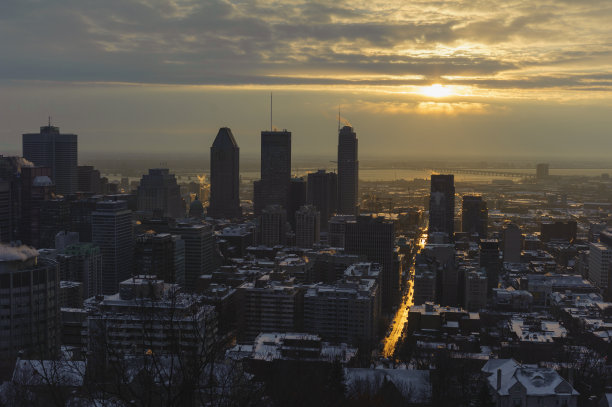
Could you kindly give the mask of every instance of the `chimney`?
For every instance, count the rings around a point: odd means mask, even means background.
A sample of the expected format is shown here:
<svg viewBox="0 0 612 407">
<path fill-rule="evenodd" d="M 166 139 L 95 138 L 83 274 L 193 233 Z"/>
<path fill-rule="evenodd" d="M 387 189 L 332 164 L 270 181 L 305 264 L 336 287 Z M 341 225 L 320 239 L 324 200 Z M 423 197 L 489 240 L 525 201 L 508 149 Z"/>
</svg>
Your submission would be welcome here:
<svg viewBox="0 0 612 407">
<path fill-rule="evenodd" d="M 497 369 L 497 383 L 496 390 L 499 391 L 501 389 L 502 375 L 501 369 Z"/>
</svg>

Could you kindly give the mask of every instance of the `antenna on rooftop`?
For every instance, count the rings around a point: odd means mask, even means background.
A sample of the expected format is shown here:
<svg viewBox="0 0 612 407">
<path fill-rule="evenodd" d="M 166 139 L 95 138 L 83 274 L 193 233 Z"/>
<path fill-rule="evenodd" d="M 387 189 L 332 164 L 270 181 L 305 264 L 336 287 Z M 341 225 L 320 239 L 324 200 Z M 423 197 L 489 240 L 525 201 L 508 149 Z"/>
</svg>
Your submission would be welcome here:
<svg viewBox="0 0 612 407">
<path fill-rule="evenodd" d="M 51 127 L 51 116 L 48 116 L 48 126 Z"/>
<path fill-rule="evenodd" d="M 273 111 L 273 106 L 272 91 L 270 94 L 270 131 L 273 131 L 272 121 L 273 115 L 272 117 Z"/>
<path fill-rule="evenodd" d="M 340 104 L 338 107 L 338 132 L 340 131 L 341 127 L 341 119 L 340 108 Z"/>
</svg>

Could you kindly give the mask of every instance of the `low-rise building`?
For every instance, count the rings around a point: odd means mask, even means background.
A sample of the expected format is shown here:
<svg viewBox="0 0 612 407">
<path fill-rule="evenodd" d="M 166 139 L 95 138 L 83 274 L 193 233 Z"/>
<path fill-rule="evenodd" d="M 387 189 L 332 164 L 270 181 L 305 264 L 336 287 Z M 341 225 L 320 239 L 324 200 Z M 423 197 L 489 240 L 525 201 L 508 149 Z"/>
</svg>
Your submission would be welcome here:
<svg viewBox="0 0 612 407">
<path fill-rule="evenodd" d="M 529 407 L 533 406 L 552 407 L 577 407 L 579 393 L 553 369 L 536 367 L 536 365 L 522 365 L 513 359 L 491 359 L 482 367 L 482 372 L 485 377 L 487 384 L 494 401 L 498 407 Z"/>
</svg>

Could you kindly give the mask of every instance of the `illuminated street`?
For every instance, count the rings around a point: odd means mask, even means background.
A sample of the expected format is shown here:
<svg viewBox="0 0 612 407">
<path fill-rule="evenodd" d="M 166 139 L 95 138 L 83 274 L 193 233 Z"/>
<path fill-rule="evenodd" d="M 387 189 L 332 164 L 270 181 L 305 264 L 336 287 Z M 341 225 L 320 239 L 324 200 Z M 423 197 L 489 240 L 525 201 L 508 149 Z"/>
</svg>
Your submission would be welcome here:
<svg viewBox="0 0 612 407">
<path fill-rule="evenodd" d="M 414 274 L 415 270 L 414 265 L 415 259 L 413 256 L 410 260 L 409 270 L 408 289 L 402 300 L 402 302 L 395 315 L 392 322 L 392 329 L 388 336 L 384 340 L 382 356 L 387 358 L 392 357 L 396 346 L 401 337 L 408 319 L 408 316 L 410 308 L 413 304 L 414 296 Z M 418 251 L 422 250 L 425 246 L 426 242 L 425 228 L 423 228 L 420 235 L 416 240 L 418 247 Z"/>
<path fill-rule="evenodd" d="M 384 339 L 384 345 L 382 355 L 385 357 L 391 357 L 393 354 L 397 343 L 400 339 L 406 322 L 407 322 L 409 310 L 413 303 L 413 294 L 414 294 L 412 274 L 411 275 L 409 285 L 408 293 L 404 297 L 402 302 L 392 322 L 393 326 L 391 333 Z M 411 274 L 413 271 L 413 268 L 411 268 Z"/>
</svg>

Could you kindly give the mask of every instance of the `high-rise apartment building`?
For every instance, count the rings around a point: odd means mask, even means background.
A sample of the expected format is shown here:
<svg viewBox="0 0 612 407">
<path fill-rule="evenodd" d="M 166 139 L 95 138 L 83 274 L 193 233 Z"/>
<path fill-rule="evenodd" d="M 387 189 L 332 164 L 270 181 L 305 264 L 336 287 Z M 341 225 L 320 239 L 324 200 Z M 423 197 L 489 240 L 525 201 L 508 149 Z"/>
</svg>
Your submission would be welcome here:
<svg viewBox="0 0 612 407">
<path fill-rule="evenodd" d="M 446 234 L 451 241 L 453 239 L 454 231 L 455 188 L 454 185 L 454 175 L 431 175 L 431 187 L 429 211 L 429 228 L 428 233 L 440 232 Z"/>
<path fill-rule="evenodd" d="M 102 258 L 99 246 L 89 243 L 77 243 L 66 247 L 56 257 L 59 266 L 60 278 L 67 281 L 78 282 L 83 283 L 83 297 L 88 298 L 97 295 L 102 294 Z"/>
<path fill-rule="evenodd" d="M 487 203 L 483 200 L 481 196 L 465 195 L 462 201 L 462 232 L 467 233 L 470 235 L 478 234 L 479 239 L 487 239 L 488 214 Z"/>
<path fill-rule="evenodd" d="M 604 299 L 608 301 L 612 300 L 612 229 L 604 229 L 600 234 L 600 243 L 589 243 L 588 266 L 588 278 L 591 283 L 601 289 L 604 295 Z"/>
<path fill-rule="evenodd" d="M 143 211 L 151 214 L 158 211 L 164 214 L 163 216 L 174 218 L 185 217 L 185 207 L 180 192 L 180 188 L 176 180 L 175 174 L 170 174 L 168 169 L 156 168 L 158 169 L 149 169 L 149 173 L 144 175 L 141 180 L 137 192 L 137 206 L 139 211 Z"/>
<path fill-rule="evenodd" d="M 241 213 L 239 193 L 240 182 L 239 165 L 239 148 L 230 128 L 224 127 L 219 129 L 218 133 L 210 149 L 210 204 L 208 208 L 208 216 L 215 218 L 227 218 L 229 219 L 241 217 Z"/>
<path fill-rule="evenodd" d="M 351 126 L 345 126 L 339 131 L 338 148 L 338 213 L 349 215 L 357 215 L 359 206 L 358 185 L 358 171 L 359 167 L 358 154 L 358 140 L 356 134 Z"/>
<path fill-rule="evenodd" d="M 132 275 L 133 245 L 132 211 L 127 208 L 127 201 L 101 201 L 97 203 L 95 211 L 91 213 L 92 229 L 92 242 L 99 247 L 102 257 L 102 293 L 110 295 L 118 291 L 119 283 Z"/>
<path fill-rule="evenodd" d="M 240 326 L 240 341 L 249 342 L 263 332 L 301 332 L 303 325 L 303 312 L 304 290 L 301 286 L 296 285 L 291 282 L 273 281 L 268 275 L 260 277 L 256 282 L 246 282 L 239 286 L 238 291 L 241 299 Z"/>
<path fill-rule="evenodd" d="M 165 233 L 145 233 L 136 237 L 134 263 L 136 275 L 154 275 L 168 283 L 175 283 L 182 286 L 185 282 L 184 267 L 177 269 L 177 255 L 182 257 L 184 263 L 184 243 L 179 236 Z"/>
<path fill-rule="evenodd" d="M 290 183 L 291 179 L 291 132 L 284 130 L 282 131 L 261 131 L 261 179 L 254 184 L 254 208 L 257 215 L 261 214 L 264 208 L 269 205 L 281 205 L 286 211 L 288 207 Z"/>
<path fill-rule="evenodd" d="M 38 166 L 43 167 L 47 167 L 51 169 L 51 177 L 56 187 L 57 194 L 72 194 L 77 191 L 78 181 L 77 162 L 78 164 L 77 139 L 77 134 L 61 134 L 59 128 L 50 125 L 40 127 L 40 133 L 35 133 L 23 134 L 22 141 L 23 157 Z"/>
<path fill-rule="evenodd" d="M 59 349 L 59 278 L 57 265 L 54 261 L 37 257 L 38 253 L 35 249 L 25 246 L 14 247 L 3 244 L 0 248 L 0 369 L 13 369 L 4 363 L 13 364 L 19 351 L 25 351 L 25 356 L 31 353 L 40 358 L 53 357 Z"/>
<path fill-rule="evenodd" d="M 325 172 L 325 170 L 320 170 L 315 173 L 308 174 L 308 187 L 307 200 L 308 204 L 312 205 L 319 211 L 321 221 L 320 230 L 327 233 L 329 219 L 337 212 L 337 174 L 332 172 Z"/>
</svg>

